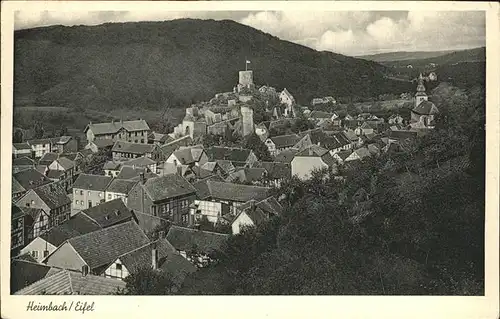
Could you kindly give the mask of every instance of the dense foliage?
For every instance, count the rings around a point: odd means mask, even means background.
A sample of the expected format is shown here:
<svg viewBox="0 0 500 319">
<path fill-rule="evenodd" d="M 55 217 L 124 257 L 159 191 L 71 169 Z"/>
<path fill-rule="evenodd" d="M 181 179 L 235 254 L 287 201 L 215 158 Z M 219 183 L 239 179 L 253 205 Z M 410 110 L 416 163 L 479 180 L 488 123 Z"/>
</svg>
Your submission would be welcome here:
<svg viewBox="0 0 500 319">
<path fill-rule="evenodd" d="M 154 270 L 151 268 L 143 268 L 136 272 L 129 275 L 124 279 L 126 286 L 124 290 L 119 292 L 118 294 L 125 295 L 166 295 L 171 294 L 172 290 L 174 287 L 174 283 L 169 273 L 164 271 Z"/>
<path fill-rule="evenodd" d="M 328 95 L 370 97 L 384 93 L 409 91 L 409 83 L 385 79 L 383 74 L 387 68 L 374 62 L 353 58 L 329 52 L 319 52 L 306 47 L 282 40 L 252 28 L 228 20 L 224 21 L 182 19 L 173 21 L 105 24 L 98 26 L 76 26 L 72 27 L 56 26 L 15 31 L 14 87 L 16 100 L 27 97 L 34 97 L 38 105 L 65 106 L 75 107 L 81 105 L 93 109 L 125 108 L 160 109 L 167 104 L 173 107 L 185 107 L 196 101 L 207 100 L 217 92 L 230 91 L 237 82 L 239 70 L 243 69 L 245 58 L 251 60 L 255 83 L 273 86 L 280 90 L 285 87 L 293 93 L 300 103 L 309 103 L 312 97 Z"/>
<path fill-rule="evenodd" d="M 442 114 L 435 130 L 419 140 L 404 145 L 405 152 L 385 154 L 378 158 L 361 163 L 352 170 L 342 170 L 345 180 L 341 181 L 326 171 L 316 172 L 308 182 L 293 178 L 274 191 L 283 200 L 284 214 L 239 235 L 230 237 L 228 247 L 221 256 L 222 263 L 194 275 L 196 282 L 187 279 L 182 293 L 200 293 L 209 294 L 427 294 L 481 295 L 484 291 L 484 160 L 485 144 L 484 133 L 485 113 L 484 90 L 474 89 L 466 93 L 446 85 L 441 85 L 433 92 Z"/>
</svg>

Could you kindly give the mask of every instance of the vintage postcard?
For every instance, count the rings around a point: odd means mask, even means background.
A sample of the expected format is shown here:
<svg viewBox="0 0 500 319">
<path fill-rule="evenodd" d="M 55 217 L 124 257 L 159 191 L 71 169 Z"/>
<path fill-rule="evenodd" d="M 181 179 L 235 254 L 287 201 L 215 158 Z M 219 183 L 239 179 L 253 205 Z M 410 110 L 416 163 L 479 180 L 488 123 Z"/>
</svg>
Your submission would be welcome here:
<svg viewBox="0 0 500 319">
<path fill-rule="evenodd" d="M 1 172 L 2 318 L 54 317 L 159 316 L 272 318 L 335 317 L 427 318 L 497 318 L 499 314 L 498 176 L 499 124 L 499 7 L 497 3 L 451 2 L 79 2 L 34 2 L 2 2 L 2 151 Z"/>
</svg>

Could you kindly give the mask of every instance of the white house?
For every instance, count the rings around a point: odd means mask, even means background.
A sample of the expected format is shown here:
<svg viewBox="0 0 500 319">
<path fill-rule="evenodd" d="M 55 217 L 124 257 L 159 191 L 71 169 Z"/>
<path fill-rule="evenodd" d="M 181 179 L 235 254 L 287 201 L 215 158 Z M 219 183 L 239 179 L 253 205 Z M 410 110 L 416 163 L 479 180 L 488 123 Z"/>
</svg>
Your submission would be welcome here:
<svg viewBox="0 0 500 319">
<path fill-rule="evenodd" d="M 285 88 L 284 89 L 280 94 L 279 96 L 280 100 L 281 103 L 287 106 L 288 107 L 284 110 L 284 114 L 285 116 L 289 116 L 293 115 L 293 107 L 295 104 L 295 100 L 294 98 L 289 91 Z"/>
<path fill-rule="evenodd" d="M 34 238 L 31 242 L 20 251 L 20 255 L 28 254 L 32 257 L 38 262 L 40 262 L 51 253 L 56 250 L 57 247 L 46 240 L 40 236 Z"/>
<path fill-rule="evenodd" d="M 297 177 L 303 180 L 310 179 L 312 171 L 328 168 L 336 169 L 336 162 L 331 155 L 329 151 L 319 146 L 313 144 L 307 148 L 297 153 L 294 157 L 291 163 L 292 175 Z"/>
</svg>

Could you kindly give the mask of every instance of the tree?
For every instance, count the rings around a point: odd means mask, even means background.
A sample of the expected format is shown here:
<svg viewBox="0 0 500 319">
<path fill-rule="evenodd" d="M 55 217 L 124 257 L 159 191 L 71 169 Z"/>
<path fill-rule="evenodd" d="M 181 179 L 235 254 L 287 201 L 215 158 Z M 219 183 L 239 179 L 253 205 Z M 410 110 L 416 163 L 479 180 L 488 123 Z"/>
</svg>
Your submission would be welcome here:
<svg viewBox="0 0 500 319">
<path fill-rule="evenodd" d="M 162 134 L 168 134 L 172 132 L 173 132 L 174 125 L 168 120 L 162 119 L 158 120 L 156 120 L 151 122 L 150 127 L 152 131 Z"/>
<path fill-rule="evenodd" d="M 45 131 L 43 125 L 38 121 L 36 121 L 34 127 L 34 137 L 38 139 L 41 138 L 43 138 Z"/>
<path fill-rule="evenodd" d="M 82 164 L 81 169 L 83 173 L 92 174 L 103 175 L 103 167 L 106 162 L 112 160 L 111 153 L 111 149 L 100 149 L 97 153 L 92 155 L 90 159 L 86 159 Z"/>
<path fill-rule="evenodd" d="M 68 134 L 68 130 L 66 125 L 62 124 L 60 129 L 59 136 L 64 136 Z"/>
<path fill-rule="evenodd" d="M 126 284 L 125 290 L 119 294 L 134 295 L 167 295 L 171 294 L 174 287 L 175 286 L 171 276 L 166 272 L 158 270 L 154 270 L 151 268 L 143 268 L 129 275 L 124 280 Z"/>
<path fill-rule="evenodd" d="M 295 133 L 306 131 L 315 127 L 313 123 L 307 119 L 302 115 L 296 119 L 292 125 L 291 130 Z"/>
<path fill-rule="evenodd" d="M 246 137 L 244 147 L 252 150 L 260 161 L 272 161 L 272 158 L 267 147 L 254 132 Z"/>
<path fill-rule="evenodd" d="M 17 129 L 17 131 L 16 129 L 13 135 L 13 143 L 22 143 L 23 141 L 23 134 L 22 130 Z"/>
</svg>

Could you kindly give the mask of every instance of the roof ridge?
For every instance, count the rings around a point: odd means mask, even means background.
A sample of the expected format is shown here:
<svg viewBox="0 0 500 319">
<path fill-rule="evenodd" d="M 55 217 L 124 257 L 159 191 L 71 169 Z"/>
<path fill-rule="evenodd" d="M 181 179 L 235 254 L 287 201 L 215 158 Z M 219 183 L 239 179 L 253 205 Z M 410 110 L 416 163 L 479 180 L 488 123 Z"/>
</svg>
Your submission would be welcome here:
<svg viewBox="0 0 500 319">
<path fill-rule="evenodd" d="M 124 256 L 129 254 L 133 252 L 143 248 L 156 242 L 158 242 L 159 239 L 156 239 L 158 240 L 148 242 L 148 243 L 136 248 L 132 250 L 122 254 L 123 255 L 118 256 L 117 259 Z"/>
<path fill-rule="evenodd" d="M 84 211 L 80 211 L 80 212 L 74 215 L 75 216 L 79 214 L 81 214 L 85 216 L 98 226 L 101 227 L 101 225 L 94 219 L 86 213 Z"/>
<path fill-rule="evenodd" d="M 129 221 L 127 222 L 126 222 L 114 225 L 104 228 L 91 232 L 84 234 L 82 234 L 66 240 L 65 242 L 69 242 L 75 240 L 75 239 L 79 239 L 83 237 L 97 232 L 108 231 L 108 230 L 120 227 L 122 227 L 125 225 L 132 223 L 138 225 L 133 221 Z"/>
<path fill-rule="evenodd" d="M 219 233 L 210 231 L 194 229 L 195 228 L 184 227 L 176 225 L 172 225 L 170 228 L 170 229 L 175 228 L 187 230 L 193 232 L 201 232 L 208 233 L 225 236 L 229 236 L 229 234 Z M 170 230 L 169 231 L 170 233 Z M 168 237 L 168 234 L 167 235 Z"/>
</svg>

